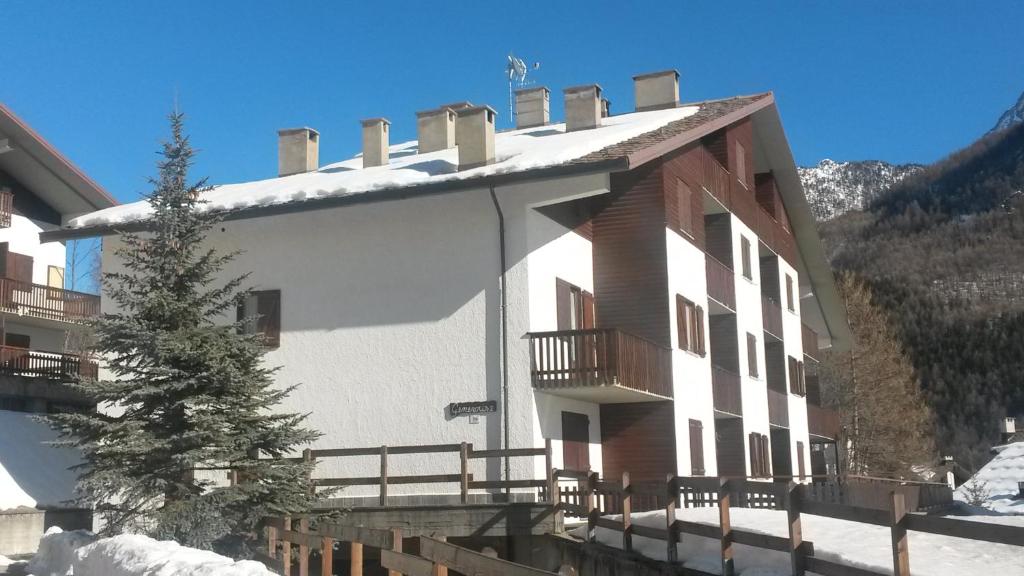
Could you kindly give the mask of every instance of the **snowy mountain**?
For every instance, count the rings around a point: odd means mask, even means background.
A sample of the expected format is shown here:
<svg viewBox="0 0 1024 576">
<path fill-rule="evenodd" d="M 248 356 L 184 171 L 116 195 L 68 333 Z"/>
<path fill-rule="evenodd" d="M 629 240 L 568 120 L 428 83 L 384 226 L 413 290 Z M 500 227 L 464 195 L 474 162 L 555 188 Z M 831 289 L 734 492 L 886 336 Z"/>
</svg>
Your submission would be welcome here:
<svg viewBox="0 0 1024 576">
<path fill-rule="evenodd" d="M 993 132 L 1005 129 L 1015 124 L 1024 122 L 1024 93 L 1022 93 L 1015 104 L 1004 112 L 1000 117 L 995 125 L 989 132 Z"/>
<path fill-rule="evenodd" d="M 890 186 L 922 168 L 919 164 L 892 164 L 882 161 L 861 161 L 841 162 L 825 159 L 813 167 L 802 167 L 798 169 L 805 192 L 813 214 L 819 221 L 827 220 L 851 210 L 860 210 L 868 202 Z"/>
</svg>

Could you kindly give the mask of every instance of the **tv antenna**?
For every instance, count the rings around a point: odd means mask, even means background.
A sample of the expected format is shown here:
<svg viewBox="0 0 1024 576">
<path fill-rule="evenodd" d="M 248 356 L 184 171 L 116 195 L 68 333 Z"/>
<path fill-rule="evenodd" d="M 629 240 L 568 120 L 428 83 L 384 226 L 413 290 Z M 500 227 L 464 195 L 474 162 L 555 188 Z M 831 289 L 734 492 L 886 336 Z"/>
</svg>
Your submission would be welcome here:
<svg viewBox="0 0 1024 576">
<path fill-rule="evenodd" d="M 508 61 L 506 68 L 506 72 L 508 77 L 509 93 L 509 119 L 515 127 L 515 115 L 516 117 L 514 90 L 523 88 L 533 83 L 527 80 L 527 75 L 530 70 L 538 70 L 540 67 L 540 62 L 535 62 L 529 67 L 524 60 L 516 56 L 510 52 L 507 57 Z"/>
</svg>

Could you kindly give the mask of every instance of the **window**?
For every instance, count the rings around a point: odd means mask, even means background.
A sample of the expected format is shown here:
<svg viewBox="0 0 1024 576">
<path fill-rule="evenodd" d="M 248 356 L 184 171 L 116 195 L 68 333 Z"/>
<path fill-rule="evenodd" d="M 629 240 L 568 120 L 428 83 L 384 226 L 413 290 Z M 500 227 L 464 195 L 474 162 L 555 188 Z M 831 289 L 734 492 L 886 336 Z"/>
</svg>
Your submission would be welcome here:
<svg viewBox="0 0 1024 576">
<path fill-rule="evenodd" d="M 742 275 L 749 280 L 753 280 L 751 260 L 751 246 L 750 242 L 746 237 L 741 235 L 741 253 Z"/>
<path fill-rule="evenodd" d="M 281 323 L 280 300 L 281 294 L 280 290 L 263 290 L 248 293 L 237 309 L 237 320 L 242 323 L 241 329 L 244 334 L 262 334 L 264 346 L 274 348 L 280 347 L 280 329 Z"/>
<path fill-rule="evenodd" d="M 769 440 L 766 435 L 751 432 L 748 437 L 748 446 L 750 458 L 750 475 L 754 477 L 767 477 L 771 476 Z"/>
<path fill-rule="evenodd" d="M 736 175 L 739 182 L 745 186 L 747 185 L 746 172 L 746 155 L 745 148 L 740 141 L 735 141 L 735 154 L 736 156 L 735 161 Z"/>
<path fill-rule="evenodd" d="M 704 356 L 706 352 L 704 330 L 704 313 L 703 308 L 677 294 L 677 318 L 678 348 Z"/>
<path fill-rule="evenodd" d="M 791 355 L 788 359 L 789 376 L 790 392 L 797 395 L 802 396 L 806 396 L 806 381 L 804 371 L 804 366 L 803 362 L 799 361 Z"/>
<path fill-rule="evenodd" d="M 747 333 L 747 347 L 748 375 L 756 379 L 759 375 L 758 370 L 757 338 L 753 334 Z"/>
<path fill-rule="evenodd" d="M 689 186 L 682 180 L 677 180 L 677 191 L 678 217 L 679 219 L 678 226 L 680 230 L 690 235 L 693 234 L 692 192 Z"/>
<path fill-rule="evenodd" d="M 786 274 L 786 292 L 787 304 L 788 310 L 795 312 L 795 305 L 793 279 L 789 274 Z"/>
<path fill-rule="evenodd" d="M 22 334 L 8 332 L 4 336 L 4 345 L 10 347 L 29 349 L 30 347 L 30 336 Z"/>
<path fill-rule="evenodd" d="M 589 417 L 584 414 L 562 411 L 562 420 L 563 468 L 568 470 L 585 471 L 590 469 L 589 454 Z"/>
<path fill-rule="evenodd" d="M 689 419 L 689 434 L 691 467 L 691 474 L 694 476 L 704 476 L 705 470 L 703 448 L 703 429 L 702 422 L 697 420 Z"/>
<path fill-rule="evenodd" d="M 556 298 L 557 330 L 570 330 L 591 329 L 595 327 L 595 302 L 592 294 L 572 284 L 556 278 Z"/>
</svg>

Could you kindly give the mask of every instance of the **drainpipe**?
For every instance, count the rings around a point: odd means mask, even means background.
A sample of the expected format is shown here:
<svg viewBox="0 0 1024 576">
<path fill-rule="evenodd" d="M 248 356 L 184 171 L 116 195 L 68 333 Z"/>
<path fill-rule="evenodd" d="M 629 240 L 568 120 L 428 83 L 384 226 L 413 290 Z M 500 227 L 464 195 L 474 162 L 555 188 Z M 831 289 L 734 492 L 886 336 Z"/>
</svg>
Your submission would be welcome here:
<svg viewBox="0 0 1024 576">
<path fill-rule="evenodd" d="M 498 226 L 500 261 L 500 284 L 501 302 L 500 306 L 501 328 L 501 341 L 502 351 L 501 355 L 502 371 L 503 434 L 503 446 L 504 450 L 509 450 L 509 429 L 508 352 L 507 329 L 507 291 L 505 235 L 504 216 L 495 192 L 495 188 L 492 184 L 489 188 L 491 198 L 495 208 L 498 219 Z M 504 458 L 504 477 L 506 481 L 510 480 L 510 457 L 506 454 Z M 510 488 L 506 485 L 505 490 L 506 495 L 510 495 Z"/>
</svg>

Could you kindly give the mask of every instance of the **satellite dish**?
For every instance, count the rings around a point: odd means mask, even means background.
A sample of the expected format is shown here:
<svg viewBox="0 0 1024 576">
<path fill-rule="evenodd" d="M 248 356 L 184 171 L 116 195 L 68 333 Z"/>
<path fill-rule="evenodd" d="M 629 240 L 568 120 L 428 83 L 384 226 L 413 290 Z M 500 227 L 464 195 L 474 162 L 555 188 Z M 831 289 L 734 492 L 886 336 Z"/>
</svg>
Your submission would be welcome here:
<svg viewBox="0 0 1024 576">
<path fill-rule="evenodd" d="M 508 77 L 509 87 L 509 99 L 510 121 L 515 123 L 514 119 L 516 114 L 514 96 L 514 89 L 521 88 L 530 84 L 527 80 L 527 75 L 529 70 L 539 70 L 540 66 L 540 62 L 535 62 L 529 67 L 524 60 L 509 52 L 507 58 L 508 62 L 506 68 L 506 73 Z"/>
</svg>

